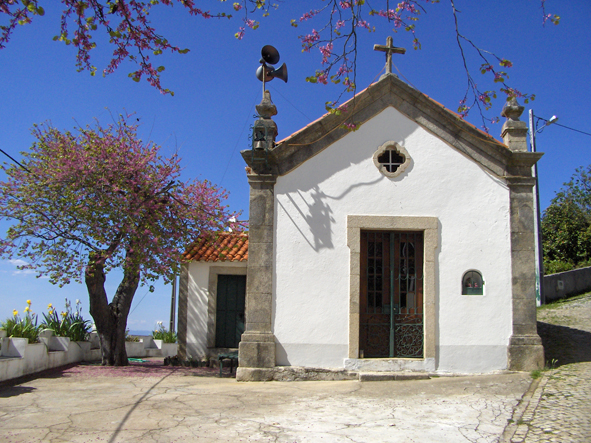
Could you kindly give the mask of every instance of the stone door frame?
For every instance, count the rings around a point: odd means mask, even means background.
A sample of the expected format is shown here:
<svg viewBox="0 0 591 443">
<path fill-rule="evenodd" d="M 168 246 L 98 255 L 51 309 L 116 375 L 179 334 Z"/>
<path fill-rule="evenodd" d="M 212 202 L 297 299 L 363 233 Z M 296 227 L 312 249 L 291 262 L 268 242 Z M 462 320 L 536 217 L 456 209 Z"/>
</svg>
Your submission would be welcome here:
<svg viewBox="0 0 591 443">
<path fill-rule="evenodd" d="M 403 231 L 422 231 L 424 236 L 424 256 L 423 260 L 424 284 L 423 290 L 424 304 L 424 334 L 423 369 L 428 370 L 435 370 L 436 342 L 436 253 L 439 243 L 439 222 L 438 217 L 406 216 L 347 215 L 347 244 L 350 250 L 349 331 L 349 359 L 359 359 L 360 286 L 360 264 L 361 230 Z"/>
<path fill-rule="evenodd" d="M 211 266 L 209 269 L 208 294 L 208 307 L 207 340 L 207 345 L 208 349 L 215 349 L 216 335 L 216 323 L 217 297 L 218 275 L 247 275 L 247 267 Z"/>
</svg>

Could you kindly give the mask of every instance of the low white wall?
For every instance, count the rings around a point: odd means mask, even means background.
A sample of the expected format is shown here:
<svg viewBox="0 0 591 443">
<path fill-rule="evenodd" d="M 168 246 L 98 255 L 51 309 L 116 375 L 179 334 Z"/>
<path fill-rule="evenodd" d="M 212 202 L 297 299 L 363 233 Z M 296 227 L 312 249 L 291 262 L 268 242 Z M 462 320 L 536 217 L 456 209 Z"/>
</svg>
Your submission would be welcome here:
<svg viewBox="0 0 591 443">
<path fill-rule="evenodd" d="M 155 340 L 150 336 L 140 337 L 141 342 L 126 342 L 126 350 L 128 357 L 135 358 L 160 357 L 164 358 L 176 355 L 178 350 L 178 343 L 164 343 L 163 340 Z"/>
<path fill-rule="evenodd" d="M 5 338 L 0 338 L 0 381 L 7 380 L 53 368 L 83 361 L 94 361 L 102 359 L 100 349 L 91 347 L 91 341 L 81 342 L 71 342 L 68 338 L 60 337 L 42 337 L 40 343 L 29 344 L 28 339 L 20 338 Z M 129 357 L 135 358 L 158 357 L 164 358 L 177 355 L 177 344 L 164 343 L 160 340 L 154 340 L 150 337 L 145 337 L 139 342 L 126 342 L 126 350 Z"/>
</svg>

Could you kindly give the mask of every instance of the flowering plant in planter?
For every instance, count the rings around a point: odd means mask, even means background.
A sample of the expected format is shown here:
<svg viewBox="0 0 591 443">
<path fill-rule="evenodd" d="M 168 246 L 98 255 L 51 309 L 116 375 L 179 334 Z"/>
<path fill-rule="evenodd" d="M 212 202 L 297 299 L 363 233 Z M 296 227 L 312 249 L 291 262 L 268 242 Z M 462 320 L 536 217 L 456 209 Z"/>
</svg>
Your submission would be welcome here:
<svg viewBox="0 0 591 443">
<path fill-rule="evenodd" d="M 55 336 L 67 337 L 74 341 L 83 341 L 87 339 L 91 329 L 91 324 L 89 320 L 84 320 L 82 316 L 80 307 L 81 303 L 80 300 L 76 300 L 76 307 L 73 311 L 70 301 L 66 297 L 65 304 L 65 311 L 62 311 L 59 315 L 51 303 L 48 306 L 48 314 L 43 313 L 44 321 L 40 327 L 53 330 Z"/>
<path fill-rule="evenodd" d="M 25 307 L 24 312 L 25 316 L 21 318 L 17 310 L 13 310 L 13 317 L 6 320 L 0 323 L 0 328 L 5 330 L 8 337 L 13 337 L 28 338 L 30 343 L 35 343 L 39 341 L 38 337 L 41 327 L 37 325 L 37 315 L 31 311 L 31 300 L 27 300 L 27 307 Z"/>
<path fill-rule="evenodd" d="M 163 322 L 159 321 L 157 324 L 157 328 L 152 334 L 154 339 L 159 340 L 163 340 L 163 343 L 176 343 L 177 339 L 177 335 L 174 331 L 169 331 L 163 326 Z"/>
<path fill-rule="evenodd" d="M 125 334 L 125 341 L 128 342 L 139 342 L 140 340 L 140 338 L 139 337 L 134 335 L 130 335 L 130 330 L 128 329 L 126 329 Z"/>
</svg>

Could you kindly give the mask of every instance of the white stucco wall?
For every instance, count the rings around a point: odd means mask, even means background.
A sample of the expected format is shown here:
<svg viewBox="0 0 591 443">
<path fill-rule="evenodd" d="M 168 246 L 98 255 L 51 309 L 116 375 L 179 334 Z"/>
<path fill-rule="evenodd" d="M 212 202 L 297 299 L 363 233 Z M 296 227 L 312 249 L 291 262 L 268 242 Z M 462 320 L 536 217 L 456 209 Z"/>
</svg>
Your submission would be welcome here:
<svg viewBox="0 0 591 443">
<path fill-rule="evenodd" d="M 346 244 L 346 215 L 432 216 L 438 218 L 440 235 L 436 271 L 436 368 L 440 371 L 465 372 L 483 372 L 507 368 L 506 349 L 511 332 L 511 304 L 509 194 L 507 186 L 473 161 L 425 130 L 393 108 L 389 108 L 286 175 L 279 177 L 275 186 L 276 218 L 273 329 L 277 342 L 277 364 L 319 367 L 342 367 L 348 352 L 349 310 L 349 249 Z M 385 141 L 396 141 L 408 151 L 413 163 L 401 175 L 391 179 L 382 175 L 373 164 L 372 155 Z M 485 296 L 461 296 L 461 279 L 464 272 L 471 269 L 480 270 L 485 280 Z"/>
<path fill-rule="evenodd" d="M 187 355 L 196 358 L 201 358 L 207 355 L 208 322 L 209 316 L 209 281 L 211 273 L 209 269 L 213 268 L 246 269 L 247 262 L 196 262 L 189 263 L 188 282 L 187 323 Z M 215 314 L 215 302 L 213 308 Z M 218 272 L 222 274 L 225 272 Z"/>
</svg>

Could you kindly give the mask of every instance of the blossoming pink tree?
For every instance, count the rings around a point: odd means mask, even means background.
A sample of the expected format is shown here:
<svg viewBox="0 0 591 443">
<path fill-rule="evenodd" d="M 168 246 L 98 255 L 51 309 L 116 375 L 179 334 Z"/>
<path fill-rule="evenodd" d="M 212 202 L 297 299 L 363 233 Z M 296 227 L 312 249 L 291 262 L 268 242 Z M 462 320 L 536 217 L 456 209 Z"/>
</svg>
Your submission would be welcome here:
<svg viewBox="0 0 591 443">
<path fill-rule="evenodd" d="M 137 135 L 137 127 L 121 116 L 117 122 L 108 126 L 80 127 L 74 132 L 63 132 L 51 126 L 34 126 L 33 133 L 37 140 L 29 152 L 24 152 L 22 165 L 2 165 L 8 180 L 0 183 L 0 218 L 15 221 L 0 243 L 0 257 L 20 257 L 29 261 L 25 268 L 38 270 L 39 275 L 47 275 L 54 284 L 65 285 L 72 280 L 86 283 L 90 300 L 90 310 L 100 338 L 103 365 L 126 365 L 125 334 L 128 313 L 138 285 L 163 277 L 166 281 L 178 272 L 181 255 L 188 242 L 200 235 L 214 235 L 228 227 L 235 218 L 222 204 L 227 193 L 206 181 L 181 182 L 180 174 L 179 157 L 164 158 L 158 155 L 159 147 L 150 142 L 142 142 Z M 123 278 L 110 301 L 104 286 L 107 273 L 114 268 L 122 268 Z"/>
<path fill-rule="evenodd" d="M 60 33 L 53 38 L 77 47 L 77 65 L 79 70 L 88 70 L 93 76 L 98 69 L 90 63 L 90 53 L 96 46 L 92 38 L 97 30 L 108 33 L 113 49 L 112 60 L 103 71 L 105 75 L 114 72 L 125 59 L 138 64 L 138 69 L 129 73 L 129 77 L 138 82 L 144 77 L 161 92 L 173 94 L 171 90 L 161 87 L 160 76 L 166 67 L 153 65 L 153 60 L 165 51 L 184 53 L 190 51 L 173 45 L 150 24 L 150 13 L 155 6 L 182 6 L 189 14 L 205 19 L 228 19 L 237 13 L 242 18 L 235 37 L 242 40 L 247 29 L 257 29 L 260 25 L 259 20 L 283 5 L 269 0 L 238 0 L 231 2 L 220 0 L 218 5 L 207 2 L 219 11 L 213 12 L 200 9 L 195 5 L 205 3 L 194 0 L 60 0 L 63 5 Z M 390 27 L 395 32 L 404 30 L 412 34 L 414 48 L 419 49 L 421 45 L 418 35 L 419 17 L 441 0 L 316 0 L 317 9 L 306 10 L 312 2 L 289 2 L 292 8 L 300 7 L 302 12 L 290 22 L 293 27 L 305 26 L 309 29 L 299 37 L 304 52 L 318 50 L 320 67 L 306 80 L 313 83 L 327 84 L 331 82 L 343 85 L 343 92 L 355 92 L 357 44 L 358 32 L 373 32 L 376 26 Z M 526 101 L 533 99 L 533 95 L 524 93 L 509 85 L 506 69 L 512 67 L 512 62 L 480 47 L 461 32 L 455 0 L 447 0 L 455 21 L 455 31 L 466 74 L 466 93 L 459 102 L 458 111 L 463 118 L 474 108 L 481 114 L 485 129 L 488 121 L 483 112 L 491 107 L 491 100 L 499 94 L 509 97 L 521 97 Z M 8 22 L 0 27 L 0 50 L 4 47 L 17 26 L 31 22 L 36 16 L 45 14 L 42 5 L 56 0 L 0 0 L 0 21 L 3 13 Z M 546 0 L 539 0 L 542 23 L 551 22 L 558 25 L 560 17 L 545 10 Z M 491 88 L 486 90 L 473 76 L 473 71 L 479 71 L 490 80 Z M 467 62 L 469 50 L 481 61 L 481 65 L 472 67 Z M 326 105 L 328 110 L 337 109 L 341 97 Z"/>
</svg>

